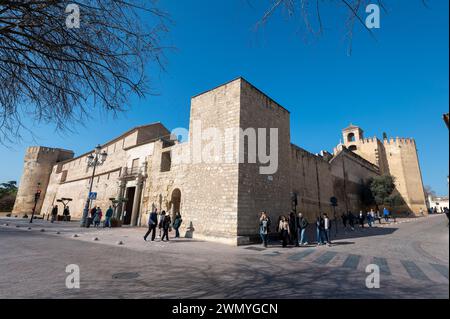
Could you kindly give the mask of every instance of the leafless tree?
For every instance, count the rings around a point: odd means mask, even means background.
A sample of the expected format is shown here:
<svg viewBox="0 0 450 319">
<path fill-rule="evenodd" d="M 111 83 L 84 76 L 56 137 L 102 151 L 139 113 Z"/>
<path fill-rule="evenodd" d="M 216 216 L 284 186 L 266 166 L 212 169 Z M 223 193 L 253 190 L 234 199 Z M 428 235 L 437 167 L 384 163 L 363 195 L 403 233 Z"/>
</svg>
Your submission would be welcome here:
<svg viewBox="0 0 450 319">
<path fill-rule="evenodd" d="M 425 197 L 428 198 L 429 196 L 436 197 L 436 193 L 432 188 L 431 186 L 427 185 L 423 187 L 425 188 L 424 189 Z"/>
<path fill-rule="evenodd" d="M 25 115 L 33 122 L 54 123 L 56 128 L 60 130 L 70 129 L 72 123 L 85 121 L 94 109 L 104 109 L 115 113 L 128 107 L 130 95 L 142 96 L 151 92 L 150 80 L 146 76 L 146 63 L 155 63 L 159 68 L 163 68 L 164 49 L 161 45 L 163 35 L 168 31 L 167 26 L 170 22 L 168 16 L 158 9 L 156 0 L 0 0 L 0 143 L 13 142 L 20 138 L 22 129 L 27 128 L 24 123 Z M 80 24 L 78 28 L 66 23 L 74 11 L 65 12 L 69 4 L 77 5 L 80 12 Z"/>
<path fill-rule="evenodd" d="M 316 36 L 322 34 L 324 29 L 324 20 L 321 14 L 322 7 L 326 6 L 329 7 L 332 5 L 345 7 L 347 14 L 345 21 L 346 36 L 348 43 L 348 54 L 351 55 L 352 51 L 352 43 L 355 24 L 359 24 L 364 29 L 374 38 L 374 34 L 371 29 L 367 28 L 364 15 L 367 5 L 372 4 L 377 4 L 383 12 L 387 12 L 385 5 L 383 0 L 268 0 L 269 4 L 268 8 L 260 20 L 257 24 L 258 27 L 265 25 L 277 10 L 283 10 L 287 13 L 289 17 L 300 17 L 303 21 L 303 25 L 307 33 Z M 421 0 L 424 6 L 428 6 L 426 0 Z"/>
</svg>

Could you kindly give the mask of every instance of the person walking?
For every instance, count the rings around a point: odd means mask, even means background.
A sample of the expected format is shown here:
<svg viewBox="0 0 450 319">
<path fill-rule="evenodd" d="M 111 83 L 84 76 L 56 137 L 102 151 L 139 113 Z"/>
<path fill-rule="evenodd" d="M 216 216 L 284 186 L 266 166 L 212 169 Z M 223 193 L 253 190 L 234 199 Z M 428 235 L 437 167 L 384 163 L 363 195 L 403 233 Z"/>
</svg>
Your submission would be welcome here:
<svg viewBox="0 0 450 319">
<path fill-rule="evenodd" d="M 362 227 L 360 228 L 364 228 L 364 224 L 365 218 L 363 211 L 360 211 L 358 218 L 360 226 Z"/>
<path fill-rule="evenodd" d="M 370 210 L 372 211 L 367 212 L 366 216 L 368 225 L 370 227 L 372 227 L 374 213 L 372 209 Z"/>
<path fill-rule="evenodd" d="M 90 217 L 88 217 L 87 222 L 86 228 L 87 227 L 89 228 L 92 223 L 93 225 L 97 212 L 97 207 L 95 206 L 93 207 L 92 207 L 89 213 L 90 215 Z"/>
<path fill-rule="evenodd" d="M 386 222 L 389 222 L 389 217 L 390 213 L 388 209 L 385 207 L 383 209 L 383 215 Z"/>
<path fill-rule="evenodd" d="M 111 228 L 111 219 L 113 215 L 113 211 L 112 206 L 109 206 L 109 207 L 106 212 L 105 214 L 105 218 L 104 227 L 107 227 Z"/>
<path fill-rule="evenodd" d="M 69 206 L 66 206 L 63 211 L 63 221 L 68 221 L 68 216 L 70 215 Z"/>
<path fill-rule="evenodd" d="M 94 219 L 94 227 L 99 228 L 103 214 L 101 208 L 99 207 L 97 207 L 96 213 Z"/>
<path fill-rule="evenodd" d="M 173 229 L 175 229 L 175 238 L 179 238 L 180 236 L 179 229 L 182 223 L 182 218 L 180 213 L 178 212 L 177 212 L 174 219 L 173 224 Z"/>
<path fill-rule="evenodd" d="M 290 233 L 290 229 L 289 225 L 288 218 L 284 216 L 282 216 L 279 225 L 279 229 L 282 240 L 282 247 L 285 248 L 287 247 L 288 242 Z"/>
<path fill-rule="evenodd" d="M 263 246 L 267 248 L 268 244 L 268 240 L 269 224 L 269 219 L 265 211 L 261 212 L 259 223 L 260 221 L 259 227 L 259 231 Z"/>
<path fill-rule="evenodd" d="M 154 211 L 150 213 L 148 221 L 148 230 L 146 234 L 144 236 L 144 240 L 145 242 L 150 234 L 151 232 L 151 241 L 154 241 L 156 236 L 156 229 L 158 220 L 158 216 L 156 208 Z"/>
<path fill-rule="evenodd" d="M 323 245 L 324 244 L 323 239 L 324 222 L 322 217 L 323 216 L 319 215 L 316 220 L 316 230 L 317 242 L 317 246 Z"/>
<path fill-rule="evenodd" d="M 346 219 L 348 219 L 351 230 L 353 231 L 355 230 L 354 225 L 355 221 L 355 217 L 351 211 L 348 211 L 347 214 L 348 218 Z"/>
<path fill-rule="evenodd" d="M 166 214 L 167 213 L 163 210 L 159 216 L 158 226 L 159 232 L 159 238 L 162 238 L 163 227 L 164 221 Z"/>
<path fill-rule="evenodd" d="M 331 235 L 330 231 L 331 227 L 331 221 L 325 212 L 323 215 L 323 226 L 324 230 L 323 232 L 327 246 L 331 246 Z"/>
<path fill-rule="evenodd" d="M 163 230 L 163 235 L 161 239 L 161 241 L 164 241 L 164 238 L 166 238 L 168 242 L 169 240 L 169 231 L 171 231 L 171 219 L 169 214 L 166 214 L 163 220 L 162 228 Z"/>
<path fill-rule="evenodd" d="M 299 233 L 298 238 L 300 247 L 301 246 L 308 245 L 307 237 L 306 234 L 306 230 L 308 226 L 308 222 L 306 218 L 304 217 L 303 217 L 302 213 L 299 213 L 298 217 L 298 225 Z"/>
<path fill-rule="evenodd" d="M 383 223 L 382 222 L 382 220 L 379 209 L 377 208 L 375 215 L 375 220 L 378 220 L 379 224 Z M 374 222 L 375 224 L 375 221 Z"/>
<path fill-rule="evenodd" d="M 342 218 L 342 222 L 344 227 L 344 231 L 348 230 L 347 229 L 347 227 L 348 215 L 345 213 L 343 213 L 341 217 Z"/>
<path fill-rule="evenodd" d="M 54 205 L 51 212 L 51 223 L 55 223 L 53 222 L 57 219 L 58 211 L 58 206 L 56 205 Z"/>
</svg>

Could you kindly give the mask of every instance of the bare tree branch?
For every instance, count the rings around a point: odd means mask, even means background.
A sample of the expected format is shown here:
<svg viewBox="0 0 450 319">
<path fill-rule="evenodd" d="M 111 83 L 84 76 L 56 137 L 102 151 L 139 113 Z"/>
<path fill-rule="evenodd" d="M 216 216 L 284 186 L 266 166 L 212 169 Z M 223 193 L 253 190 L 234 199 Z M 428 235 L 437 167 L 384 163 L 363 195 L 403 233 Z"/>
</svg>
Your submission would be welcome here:
<svg viewBox="0 0 450 319">
<path fill-rule="evenodd" d="M 0 0 L 0 103 L 0 143 L 7 143 L 16 141 L 25 127 L 24 122 L 25 116 L 39 122 L 53 123 L 58 130 L 69 130 L 74 122 L 83 122 L 95 108 L 102 108 L 115 113 L 128 108 L 131 94 L 141 97 L 151 92 L 149 79 L 145 75 L 145 66 L 149 63 L 155 63 L 164 70 L 164 56 L 165 48 L 161 44 L 161 37 L 168 32 L 169 17 L 157 8 L 155 0 Z M 70 28 L 65 24 L 68 15 L 65 11 L 68 4 L 78 5 L 80 9 L 80 28 Z"/>
</svg>

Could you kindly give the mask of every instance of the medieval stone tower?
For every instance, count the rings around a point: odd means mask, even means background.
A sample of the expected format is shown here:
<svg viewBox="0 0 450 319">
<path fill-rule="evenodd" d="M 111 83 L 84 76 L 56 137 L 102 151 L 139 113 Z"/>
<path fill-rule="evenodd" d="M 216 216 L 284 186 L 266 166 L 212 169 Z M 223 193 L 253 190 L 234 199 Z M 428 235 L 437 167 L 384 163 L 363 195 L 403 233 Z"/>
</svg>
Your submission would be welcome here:
<svg viewBox="0 0 450 319">
<path fill-rule="evenodd" d="M 62 161 L 73 158 L 74 154 L 72 151 L 60 149 L 33 146 L 27 149 L 24 159 L 24 168 L 19 187 L 13 211 L 13 215 L 19 215 L 30 214 L 34 206 L 34 196 L 38 188 L 41 192 L 41 197 L 36 206 L 36 214 L 40 213 L 52 170 L 55 164 Z"/>
<path fill-rule="evenodd" d="M 415 140 L 410 138 L 384 138 L 381 142 L 377 137 L 369 138 L 364 138 L 363 131 L 359 126 L 351 125 L 342 131 L 343 134 L 344 144 L 347 148 L 368 161 L 378 166 L 381 174 L 389 174 L 395 177 L 397 190 L 405 202 L 405 206 L 397 208 L 402 210 L 411 211 L 418 215 L 421 208 L 426 212 L 426 204 L 421 172 L 416 147 Z"/>
</svg>

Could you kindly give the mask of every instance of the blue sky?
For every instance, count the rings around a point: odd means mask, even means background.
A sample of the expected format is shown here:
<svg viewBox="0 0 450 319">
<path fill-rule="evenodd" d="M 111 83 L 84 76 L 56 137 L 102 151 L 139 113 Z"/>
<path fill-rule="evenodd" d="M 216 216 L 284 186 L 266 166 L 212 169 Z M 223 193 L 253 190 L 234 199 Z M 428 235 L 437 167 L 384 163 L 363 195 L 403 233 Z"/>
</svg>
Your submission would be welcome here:
<svg viewBox="0 0 450 319">
<path fill-rule="evenodd" d="M 265 27 L 255 31 L 255 24 L 262 15 L 265 1 L 247 0 L 208 1 L 204 0 L 188 1 L 161 0 L 161 7 L 170 13 L 173 21 L 170 32 L 165 41 L 177 49 L 167 52 L 167 68 L 165 72 L 151 73 L 154 90 L 159 94 L 141 100 L 133 98 L 131 110 L 114 118 L 99 111 L 93 113 L 93 119 L 83 127 L 73 127 L 74 133 L 56 134 L 53 125 L 32 124 L 37 139 L 27 138 L 11 148 L 0 147 L 0 181 L 20 179 L 25 148 L 31 144 L 72 149 L 78 154 L 108 140 L 137 125 L 160 121 L 169 128 L 188 127 L 190 97 L 241 75 L 291 111 L 292 142 L 314 153 L 323 149 L 331 151 L 340 140 L 341 130 L 351 122 L 363 128 L 367 137 L 376 135 L 381 137 L 384 130 L 389 136 L 415 137 L 425 185 L 430 185 L 440 194 L 448 194 L 447 179 L 449 162 L 448 131 L 442 120 L 442 114 L 448 112 L 449 82 L 448 1 L 428 0 L 429 7 L 425 8 L 420 0 L 385 1 L 389 12 L 381 16 L 381 29 L 375 31 L 376 41 L 357 25 L 355 32 L 352 55 L 348 57 L 345 36 L 345 17 L 337 7 L 322 12 L 326 27 L 321 37 L 305 36 L 300 22 L 287 19 L 285 14 L 277 14 Z"/>
</svg>

